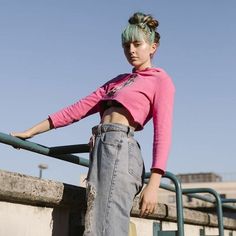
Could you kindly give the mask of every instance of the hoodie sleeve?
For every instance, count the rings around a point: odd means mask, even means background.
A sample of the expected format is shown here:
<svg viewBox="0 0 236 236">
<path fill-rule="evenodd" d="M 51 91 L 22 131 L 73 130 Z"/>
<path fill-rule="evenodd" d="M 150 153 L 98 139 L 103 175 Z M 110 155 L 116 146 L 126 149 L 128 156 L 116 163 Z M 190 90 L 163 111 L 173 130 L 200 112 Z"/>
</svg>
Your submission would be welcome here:
<svg viewBox="0 0 236 236">
<path fill-rule="evenodd" d="M 167 160 L 171 142 L 172 130 L 172 122 L 173 110 L 174 100 L 175 88 L 173 83 L 170 77 L 167 75 L 160 78 L 158 86 L 156 93 L 154 97 L 153 110 L 153 124 L 154 128 L 153 149 L 153 154 L 152 169 L 159 169 L 164 173 L 166 169 Z"/>
<path fill-rule="evenodd" d="M 99 103 L 100 99 L 104 96 L 106 88 L 106 86 L 102 86 L 95 91 L 93 92 L 89 95 L 73 104 L 57 112 L 50 115 L 49 114 L 49 118 L 51 122 L 53 127 L 56 128 L 63 127 L 78 121 L 82 119 L 99 111 Z"/>
</svg>

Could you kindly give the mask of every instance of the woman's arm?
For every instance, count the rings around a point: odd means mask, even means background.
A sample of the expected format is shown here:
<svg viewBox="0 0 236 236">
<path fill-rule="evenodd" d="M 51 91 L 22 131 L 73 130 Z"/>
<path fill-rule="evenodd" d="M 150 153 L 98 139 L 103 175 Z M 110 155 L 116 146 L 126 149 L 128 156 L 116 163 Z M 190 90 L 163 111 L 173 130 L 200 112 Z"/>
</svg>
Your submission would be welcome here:
<svg viewBox="0 0 236 236">
<path fill-rule="evenodd" d="M 52 129 L 53 128 L 49 119 L 47 119 L 43 121 L 30 128 L 23 132 L 15 132 L 9 133 L 13 136 L 18 137 L 24 139 L 32 138 L 34 136 L 41 133 L 46 132 Z"/>
<path fill-rule="evenodd" d="M 98 111 L 97 108 L 98 103 L 102 96 L 104 95 L 105 91 L 105 85 L 104 85 L 83 99 L 82 99 L 75 103 L 57 112 L 50 115 L 48 119 L 44 120 L 41 122 L 23 132 L 15 132 L 9 133 L 13 136 L 18 137 L 24 139 L 32 138 L 34 136 L 41 133 L 46 132 L 54 128 L 57 128 L 66 126 L 85 117 Z"/>
<path fill-rule="evenodd" d="M 154 138 L 153 145 L 153 159 L 151 171 L 152 172 L 148 183 L 145 187 L 141 195 L 140 215 L 144 216 L 151 213 L 155 210 L 157 203 L 158 190 L 160 184 L 161 178 L 165 171 L 171 141 L 172 121 L 173 110 L 174 96 L 175 90 L 173 81 L 167 76 L 159 79 L 158 89 L 156 95 L 154 99 L 153 110 Z"/>
</svg>

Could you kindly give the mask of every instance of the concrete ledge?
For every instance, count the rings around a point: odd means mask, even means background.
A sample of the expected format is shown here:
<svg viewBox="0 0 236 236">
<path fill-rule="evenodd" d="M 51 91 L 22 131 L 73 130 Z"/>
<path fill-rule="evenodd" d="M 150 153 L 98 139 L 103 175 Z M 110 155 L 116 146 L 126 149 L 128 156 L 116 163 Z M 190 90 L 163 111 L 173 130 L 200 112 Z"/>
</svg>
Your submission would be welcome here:
<svg viewBox="0 0 236 236">
<path fill-rule="evenodd" d="M 4 201 L 25 204 L 36 206 L 61 207 L 84 210 L 86 205 L 85 198 L 85 189 L 83 188 L 48 180 L 43 180 L 38 178 L 5 171 L 0 171 L 0 201 Z M 215 215 L 187 209 L 184 209 L 185 224 L 199 225 L 203 226 L 218 227 L 217 218 Z M 176 207 L 159 203 L 155 213 L 147 217 L 147 219 L 176 222 Z M 225 229 L 232 229 L 236 230 L 236 220 L 224 217 Z M 133 208 L 131 213 L 132 217 L 139 217 L 138 198 L 136 198 L 134 202 Z"/>
<path fill-rule="evenodd" d="M 217 217 L 216 215 L 188 209 L 184 209 L 184 222 L 187 224 L 199 225 L 204 226 L 214 227 L 218 227 L 218 222 Z M 164 221 L 176 222 L 177 217 L 176 216 L 176 208 L 173 206 L 169 206 L 165 204 L 159 203 L 158 204 L 157 209 L 155 213 L 146 217 L 148 219 Z M 236 228 L 236 220 L 234 219 L 224 217 L 224 228 L 226 229 L 230 229 L 235 230 Z M 133 208 L 131 213 L 133 217 L 139 217 L 139 200 L 137 197 L 134 202 Z"/>
<path fill-rule="evenodd" d="M 40 179 L 35 177 L 27 176 L 22 174 L 4 171 L 0 171 L 0 200 L 3 201 L 33 205 L 38 206 L 46 206 L 50 207 L 57 206 L 65 206 L 83 208 L 85 201 L 85 193 L 84 188 L 78 187 L 49 180 Z"/>
</svg>

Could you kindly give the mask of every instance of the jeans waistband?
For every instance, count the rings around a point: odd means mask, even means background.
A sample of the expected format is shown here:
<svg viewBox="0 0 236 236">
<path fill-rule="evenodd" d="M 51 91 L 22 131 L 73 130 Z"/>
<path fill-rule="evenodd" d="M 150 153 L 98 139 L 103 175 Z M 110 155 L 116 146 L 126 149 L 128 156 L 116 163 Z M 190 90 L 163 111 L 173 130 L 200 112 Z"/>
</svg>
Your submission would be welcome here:
<svg viewBox="0 0 236 236">
<path fill-rule="evenodd" d="M 123 132 L 127 134 L 127 136 L 134 136 L 134 128 L 121 124 L 114 123 L 111 123 L 107 124 L 100 124 L 92 128 L 92 134 L 94 135 L 98 135 L 102 133 L 114 131 L 121 132 Z"/>
</svg>

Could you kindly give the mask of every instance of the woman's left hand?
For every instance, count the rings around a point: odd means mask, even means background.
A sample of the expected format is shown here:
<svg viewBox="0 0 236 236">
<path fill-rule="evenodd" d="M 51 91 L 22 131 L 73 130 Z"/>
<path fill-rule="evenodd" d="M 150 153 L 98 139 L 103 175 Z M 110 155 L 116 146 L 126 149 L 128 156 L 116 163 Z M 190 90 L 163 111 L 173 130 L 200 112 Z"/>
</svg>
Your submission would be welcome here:
<svg viewBox="0 0 236 236">
<path fill-rule="evenodd" d="M 157 206 L 157 198 L 158 188 L 157 186 L 153 186 L 148 184 L 148 185 L 145 186 L 143 191 L 142 192 L 140 196 L 140 217 L 144 217 L 148 215 L 153 213 L 155 210 Z"/>
<path fill-rule="evenodd" d="M 162 175 L 158 169 L 153 169 L 150 176 L 148 184 L 145 186 L 140 196 L 140 216 L 143 217 L 153 213 L 155 210 L 157 206 L 158 191 Z"/>
</svg>

